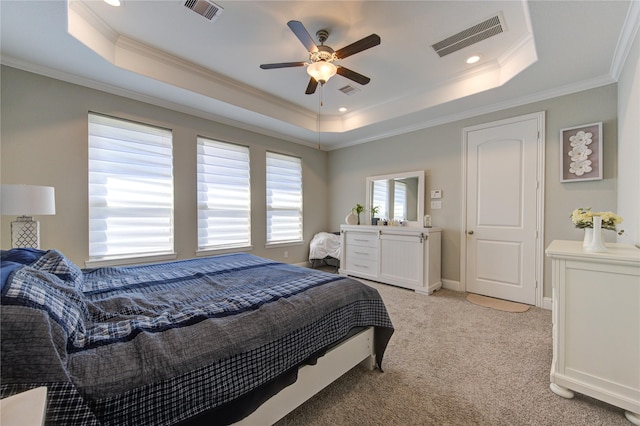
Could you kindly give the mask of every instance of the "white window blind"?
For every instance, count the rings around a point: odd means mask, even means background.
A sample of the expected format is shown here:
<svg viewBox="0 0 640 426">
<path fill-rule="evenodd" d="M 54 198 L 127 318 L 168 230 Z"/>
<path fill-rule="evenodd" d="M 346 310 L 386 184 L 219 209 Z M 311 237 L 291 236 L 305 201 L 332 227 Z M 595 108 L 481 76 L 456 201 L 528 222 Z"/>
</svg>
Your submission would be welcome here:
<svg viewBox="0 0 640 426">
<path fill-rule="evenodd" d="M 172 134 L 169 130 L 128 121 L 89 113 L 89 252 L 90 260 L 129 258 L 174 253 L 173 209 Z"/>
<path fill-rule="evenodd" d="M 266 202 L 267 214 L 267 243 L 277 243 L 303 241 L 302 223 L 303 211 L 302 163 L 300 158 L 275 153 L 266 152 L 266 192 L 267 198 Z"/>
<path fill-rule="evenodd" d="M 407 187 L 406 183 L 402 182 L 395 182 L 394 205 L 394 218 L 397 220 L 402 220 L 406 219 L 407 203 Z"/>
<path fill-rule="evenodd" d="M 388 218 L 388 204 L 389 195 L 388 180 L 375 180 L 373 183 L 373 207 L 378 206 L 379 208 L 377 215 L 378 218 Z"/>
<path fill-rule="evenodd" d="M 250 217 L 250 167 L 249 148 L 244 146 L 221 142 L 199 137 L 197 142 L 198 218 L 198 250 L 234 247 L 249 246 L 251 242 Z"/>
</svg>

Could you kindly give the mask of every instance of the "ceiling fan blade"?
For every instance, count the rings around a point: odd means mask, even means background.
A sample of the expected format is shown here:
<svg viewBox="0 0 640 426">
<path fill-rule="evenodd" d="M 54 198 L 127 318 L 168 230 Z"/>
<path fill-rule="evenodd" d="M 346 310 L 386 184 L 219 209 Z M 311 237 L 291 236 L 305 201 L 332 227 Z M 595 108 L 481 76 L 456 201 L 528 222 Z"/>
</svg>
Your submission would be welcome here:
<svg viewBox="0 0 640 426">
<path fill-rule="evenodd" d="M 311 78 L 307 87 L 305 94 L 309 95 L 315 93 L 318 83 L 314 78 Z"/>
<path fill-rule="evenodd" d="M 371 35 L 353 43 L 335 52 L 337 58 L 342 59 L 370 48 L 379 45 L 381 41 L 380 37 L 376 34 L 371 34 Z"/>
<path fill-rule="evenodd" d="M 365 85 L 369 83 L 371 79 L 367 77 L 356 72 L 341 66 L 337 66 L 337 74 L 341 75 L 344 77 L 354 81 L 362 85 Z"/>
<path fill-rule="evenodd" d="M 305 65 L 305 62 L 289 62 L 285 63 L 279 63 L 265 64 L 261 64 L 260 67 L 262 69 L 273 69 L 280 68 L 293 67 L 297 67 Z"/>
<path fill-rule="evenodd" d="M 288 26 L 309 52 L 314 52 L 318 51 L 317 46 L 312 38 L 304 26 L 300 21 L 292 20 L 287 23 Z"/>
</svg>

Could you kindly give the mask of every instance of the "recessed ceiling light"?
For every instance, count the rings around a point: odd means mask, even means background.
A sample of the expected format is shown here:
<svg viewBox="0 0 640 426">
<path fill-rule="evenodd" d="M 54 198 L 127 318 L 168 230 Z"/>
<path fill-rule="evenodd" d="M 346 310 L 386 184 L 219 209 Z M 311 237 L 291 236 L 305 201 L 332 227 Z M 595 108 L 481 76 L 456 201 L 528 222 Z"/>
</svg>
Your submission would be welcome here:
<svg viewBox="0 0 640 426">
<path fill-rule="evenodd" d="M 117 7 L 121 5 L 121 4 L 120 0 L 104 0 L 104 2 L 112 6 Z"/>
<path fill-rule="evenodd" d="M 468 64 L 472 64 L 477 62 L 480 60 L 480 56 L 478 55 L 474 55 L 467 58 L 466 63 Z"/>
<path fill-rule="evenodd" d="M 345 107 L 340 107 L 339 110 L 339 112 L 346 112 L 347 110 L 347 108 Z"/>
</svg>

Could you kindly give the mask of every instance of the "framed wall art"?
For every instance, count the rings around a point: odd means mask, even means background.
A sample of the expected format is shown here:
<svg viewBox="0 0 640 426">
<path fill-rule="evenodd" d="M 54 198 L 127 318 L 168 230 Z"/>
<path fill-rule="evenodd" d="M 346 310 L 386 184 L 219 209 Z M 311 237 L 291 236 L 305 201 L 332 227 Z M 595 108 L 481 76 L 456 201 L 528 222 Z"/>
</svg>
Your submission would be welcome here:
<svg viewBox="0 0 640 426">
<path fill-rule="evenodd" d="M 561 163 L 561 182 L 573 182 L 603 179 L 602 161 L 603 157 L 602 142 L 602 122 L 598 122 L 560 130 Z"/>
</svg>

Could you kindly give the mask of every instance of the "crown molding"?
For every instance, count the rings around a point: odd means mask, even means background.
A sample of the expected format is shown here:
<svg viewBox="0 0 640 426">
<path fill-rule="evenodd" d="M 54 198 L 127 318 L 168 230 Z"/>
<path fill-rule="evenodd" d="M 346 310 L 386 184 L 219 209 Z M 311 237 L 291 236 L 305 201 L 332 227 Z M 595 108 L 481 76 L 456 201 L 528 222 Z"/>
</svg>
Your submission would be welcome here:
<svg viewBox="0 0 640 426">
<path fill-rule="evenodd" d="M 68 2 L 68 16 L 67 29 L 69 34 L 116 67 L 187 90 L 248 111 L 266 116 L 311 131 L 316 129 L 317 117 L 315 113 L 291 102 L 274 96 L 206 68 L 120 34 L 108 25 L 81 1 Z"/>
<path fill-rule="evenodd" d="M 639 30 L 640 26 L 640 0 L 631 0 L 630 6 L 617 43 L 612 62 L 610 73 L 614 80 L 618 81 L 627 58 L 631 50 L 635 37 Z"/>
<path fill-rule="evenodd" d="M 196 108 L 119 87 L 58 70 L 23 61 L 3 54 L 0 58 L 0 64 L 28 72 L 95 90 L 149 104 L 174 111 L 190 115 L 266 136 L 310 147 L 317 148 L 317 142 L 300 137 L 296 137 L 243 121 L 231 118 Z M 314 131 L 309 133 L 309 139 L 315 135 Z"/>
<path fill-rule="evenodd" d="M 231 126 L 256 133 L 317 149 L 318 143 L 310 138 L 317 138 L 317 132 L 309 132 L 308 139 L 303 137 L 298 138 L 273 130 L 244 121 L 237 120 L 195 108 L 118 87 L 57 70 L 28 63 L 15 58 L 4 55 L 0 58 L 0 62 L 4 65 L 89 88 L 147 103 Z M 508 101 L 496 103 L 458 113 L 424 121 L 417 125 L 403 126 L 387 132 L 379 132 L 372 136 L 353 139 L 347 142 L 326 144 L 321 146 L 322 150 L 331 151 L 401 135 L 457 121 L 524 105 L 608 85 L 617 82 L 609 74 L 597 78 L 564 86 L 556 89 L 540 92 L 534 95 L 512 99 Z"/>
<path fill-rule="evenodd" d="M 609 74 L 598 78 L 592 79 L 537 93 L 534 95 L 511 99 L 507 101 L 487 105 L 480 108 L 466 109 L 460 113 L 448 115 L 434 119 L 424 121 L 417 125 L 406 126 L 395 128 L 393 131 L 378 133 L 374 136 L 365 138 L 357 139 L 344 143 L 335 144 L 328 148 L 328 151 L 335 150 L 397 136 L 429 128 L 462 120 L 521 106 L 554 98 L 584 91 L 612 84 L 617 82 Z"/>
</svg>

